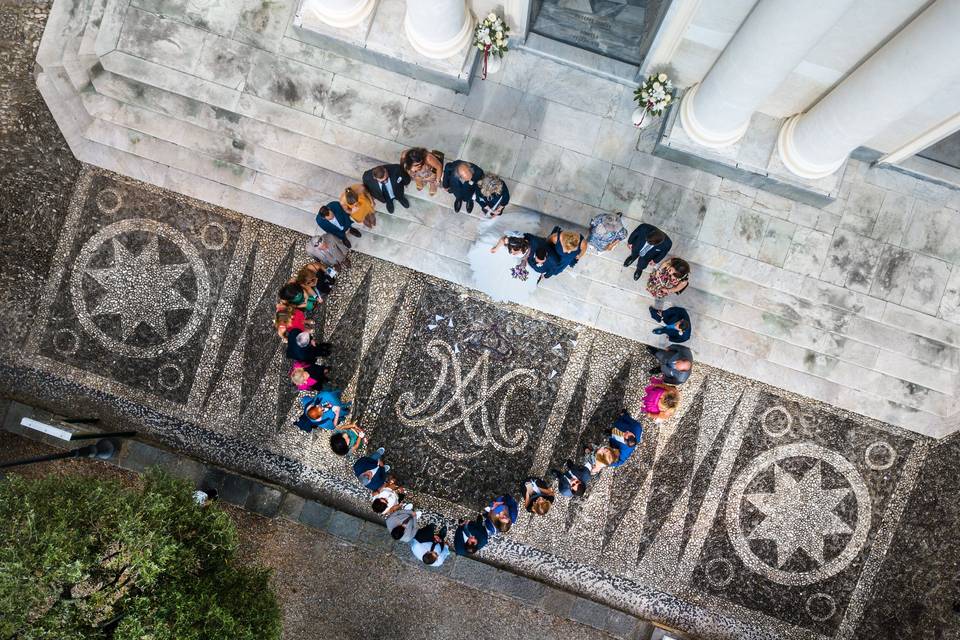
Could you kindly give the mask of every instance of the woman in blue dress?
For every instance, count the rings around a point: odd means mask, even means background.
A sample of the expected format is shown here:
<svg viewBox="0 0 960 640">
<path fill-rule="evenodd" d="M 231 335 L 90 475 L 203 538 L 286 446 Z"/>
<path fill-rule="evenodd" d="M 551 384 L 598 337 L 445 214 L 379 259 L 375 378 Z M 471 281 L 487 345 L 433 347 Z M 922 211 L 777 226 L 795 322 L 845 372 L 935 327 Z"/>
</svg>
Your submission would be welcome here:
<svg viewBox="0 0 960 640">
<path fill-rule="evenodd" d="M 567 268 L 575 266 L 581 257 L 585 254 L 588 244 L 586 238 L 580 233 L 569 231 L 562 231 L 560 226 L 555 226 L 547 240 L 560 260 L 551 276 L 558 274 Z"/>
<path fill-rule="evenodd" d="M 341 397 L 342 390 L 323 390 L 312 396 L 304 396 L 299 400 L 304 409 L 303 414 L 297 424 L 302 429 L 309 432 L 316 428 L 328 431 L 333 431 L 349 416 L 352 403 L 343 401 Z"/>
</svg>

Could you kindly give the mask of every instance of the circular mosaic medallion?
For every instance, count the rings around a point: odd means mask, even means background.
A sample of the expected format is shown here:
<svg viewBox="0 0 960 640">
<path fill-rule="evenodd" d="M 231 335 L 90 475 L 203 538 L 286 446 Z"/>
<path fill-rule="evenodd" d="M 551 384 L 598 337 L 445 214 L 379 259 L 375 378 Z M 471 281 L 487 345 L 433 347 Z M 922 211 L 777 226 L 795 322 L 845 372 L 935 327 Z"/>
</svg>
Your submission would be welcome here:
<svg viewBox="0 0 960 640">
<path fill-rule="evenodd" d="M 769 408 L 765 410 L 761 417 L 761 426 L 764 432 L 768 435 L 775 438 L 785 435 L 790 431 L 793 420 L 792 416 L 786 408 L 778 405 Z"/>
<path fill-rule="evenodd" d="M 177 366 L 169 363 L 162 366 L 158 369 L 158 382 L 160 386 L 168 390 L 173 390 L 179 387 L 182 383 L 184 379 L 184 372 Z"/>
<path fill-rule="evenodd" d="M 821 592 L 817 592 L 810 596 L 805 603 L 805 608 L 810 618 L 815 621 L 822 622 L 828 620 L 834 616 L 836 612 L 836 603 L 833 597 L 828 594 Z"/>
<path fill-rule="evenodd" d="M 105 214 L 112 214 L 118 211 L 123 204 L 123 200 L 119 192 L 111 188 L 107 188 L 100 191 L 95 198 L 98 209 Z"/>
<path fill-rule="evenodd" d="M 750 462 L 733 482 L 727 500 L 726 521 L 728 536 L 737 554 L 748 568 L 776 583 L 787 585 L 806 585 L 821 581 L 845 569 L 863 548 L 871 524 L 871 501 L 869 491 L 855 467 L 841 455 L 811 442 L 802 442 L 776 447 L 763 453 Z M 748 488 L 758 476 L 773 469 L 774 488 L 772 493 L 747 493 Z M 806 458 L 817 461 L 800 479 L 783 467 L 783 463 L 792 458 Z M 856 502 L 856 522 L 847 522 L 833 511 L 851 494 Z M 843 549 L 830 559 L 825 559 L 824 538 L 828 536 L 848 536 Z M 810 570 L 796 571 L 782 568 L 801 549 L 816 567 Z M 776 558 L 772 560 L 759 557 L 751 547 L 751 540 L 773 541 L 776 548 Z M 822 471 L 826 466 L 842 477 L 848 486 L 844 488 L 823 488 Z M 741 514 L 747 505 L 760 512 L 764 518 L 747 532 L 743 528 Z"/>
<path fill-rule="evenodd" d="M 864 453 L 864 459 L 865 463 L 871 470 L 878 471 L 883 471 L 892 467 L 897 458 L 897 453 L 893 446 L 884 441 L 876 441 L 867 446 Z M 878 452 L 883 452 L 878 455 Z"/>
<path fill-rule="evenodd" d="M 207 270 L 196 249 L 181 232 L 166 224 L 152 220 L 139 218 L 119 221 L 100 230 L 81 248 L 73 268 L 70 283 L 72 301 L 79 321 L 85 331 L 111 352 L 129 357 L 148 358 L 182 347 L 195 333 L 204 319 L 210 292 L 210 282 Z M 145 323 L 161 341 L 149 346 L 138 346 L 129 342 L 137 328 Z M 173 335 L 169 334 L 166 322 L 167 311 L 187 310 L 191 312 L 187 323 Z M 185 262 L 167 263 L 161 262 L 159 251 L 159 238 L 164 238 L 178 249 Z M 193 301 L 187 300 L 173 284 L 188 270 L 192 270 L 196 296 Z M 149 235 L 146 245 L 135 256 L 121 238 L 132 232 L 144 232 Z M 119 335 L 109 335 L 94 322 L 94 318 L 103 315 L 118 316 L 120 320 Z M 84 294 L 83 285 L 85 275 L 91 277 L 104 292 L 91 307 Z M 107 267 L 92 267 L 90 262 L 106 243 L 112 246 L 112 264 Z"/>
<path fill-rule="evenodd" d="M 76 332 L 69 329 L 60 329 L 54 333 L 52 340 L 53 345 L 56 350 L 62 354 L 67 355 L 72 355 L 76 353 L 79 348 L 80 343 L 80 339 Z"/>
<path fill-rule="evenodd" d="M 713 586 L 719 588 L 725 587 L 732 582 L 734 575 L 734 570 L 731 562 L 724 558 L 715 558 L 708 561 L 704 568 L 704 573 L 708 582 Z"/>
<path fill-rule="evenodd" d="M 216 251 L 222 250 L 226 245 L 229 238 L 227 230 L 224 225 L 212 221 L 205 224 L 201 229 L 199 233 L 200 240 L 202 244 L 206 249 Z"/>
</svg>

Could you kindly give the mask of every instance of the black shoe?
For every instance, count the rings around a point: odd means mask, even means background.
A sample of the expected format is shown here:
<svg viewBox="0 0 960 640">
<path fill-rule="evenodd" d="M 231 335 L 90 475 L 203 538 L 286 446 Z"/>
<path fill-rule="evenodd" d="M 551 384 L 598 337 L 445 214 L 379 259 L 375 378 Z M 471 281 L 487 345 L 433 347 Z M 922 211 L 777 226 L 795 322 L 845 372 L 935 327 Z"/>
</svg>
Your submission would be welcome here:
<svg viewBox="0 0 960 640">
<path fill-rule="evenodd" d="M 394 213 L 395 207 L 393 203 L 393 200 L 388 200 L 385 205 L 388 212 L 389 213 Z"/>
<path fill-rule="evenodd" d="M 454 208 L 455 212 L 460 212 L 463 202 L 462 200 L 458 199 L 456 199 L 454 203 Z"/>
<path fill-rule="evenodd" d="M 659 348 L 649 345 L 644 345 L 645 349 L 652 355 L 658 352 L 659 352 Z"/>
<path fill-rule="evenodd" d="M 408 200 L 404 195 L 399 195 L 396 199 L 401 205 L 401 206 L 405 208 L 409 208 L 410 204 Z"/>
<path fill-rule="evenodd" d="M 642 274 L 642 270 L 636 270 L 633 275 L 633 280 L 637 281 L 641 278 Z"/>
<path fill-rule="evenodd" d="M 472 213 L 474 207 L 474 203 L 471 199 L 471 201 L 467 201 L 466 206 L 466 212 L 468 213 Z"/>
<path fill-rule="evenodd" d="M 637 260 L 638 256 L 634 255 L 631 254 L 631 255 L 627 257 L 623 263 L 623 267 L 627 267 L 634 263 Z"/>
<path fill-rule="evenodd" d="M 341 240 L 348 249 L 352 247 L 352 245 L 349 239 L 345 237 Z"/>
<path fill-rule="evenodd" d="M 361 237 L 361 233 L 357 230 L 353 228 L 350 228 L 349 231 L 350 234 L 356 237 Z"/>
<path fill-rule="evenodd" d="M 655 375 L 661 372 L 661 368 L 659 367 L 652 367 L 648 372 L 649 375 Z"/>
</svg>

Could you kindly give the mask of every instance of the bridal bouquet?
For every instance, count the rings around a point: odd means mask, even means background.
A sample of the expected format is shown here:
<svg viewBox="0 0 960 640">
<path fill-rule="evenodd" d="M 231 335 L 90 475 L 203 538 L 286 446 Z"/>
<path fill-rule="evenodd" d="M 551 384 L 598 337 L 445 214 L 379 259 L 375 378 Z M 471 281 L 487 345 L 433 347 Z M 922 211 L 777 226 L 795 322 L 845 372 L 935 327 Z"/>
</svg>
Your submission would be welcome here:
<svg viewBox="0 0 960 640">
<path fill-rule="evenodd" d="M 649 113 L 654 116 L 660 116 L 667 107 L 671 104 L 673 87 L 672 83 L 666 73 L 661 73 L 647 77 L 649 78 L 635 90 L 634 97 L 638 105 L 638 111 L 643 111 L 640 117 L 641 123 L 644 116 Z M 634 122 L 639 126 L 640 122 Z"/>
<path fill-rule="evenodd" d="M 477 25 L 474 35 L 474 46 L 483 52 L 483 80 L 487 76 L 489 56 L 492 54 L 501 59 L 508 49 L 509 29 L 504 20 L 495 13 L 491 12 Z M 496 66 L 499 66 L 499 60 L 496 60 Z"/>
</svg>

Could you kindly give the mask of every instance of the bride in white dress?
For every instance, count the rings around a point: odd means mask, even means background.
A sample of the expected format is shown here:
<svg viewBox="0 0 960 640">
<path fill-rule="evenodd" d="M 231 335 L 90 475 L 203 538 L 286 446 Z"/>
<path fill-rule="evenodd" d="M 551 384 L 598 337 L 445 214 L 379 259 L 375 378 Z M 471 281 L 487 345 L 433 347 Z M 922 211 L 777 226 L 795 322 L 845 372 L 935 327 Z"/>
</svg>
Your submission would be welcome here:
<svg viewBox="0 0 960 640">
<path fill-rule="evenodd" d="M 537 287 L 539 274 L 530 270 L 527 261 L 530 246 L 523 238 L 524 233 L 538 234 L 543 223 L 540 214 L 529 212 L 512 212 L 480 224 L 478 242 L 468 251 L 468 258 L 473 272 L 472 283 L 475 288 L 487 294 L 495 301 L 525 302 Z"/>
</svg>

